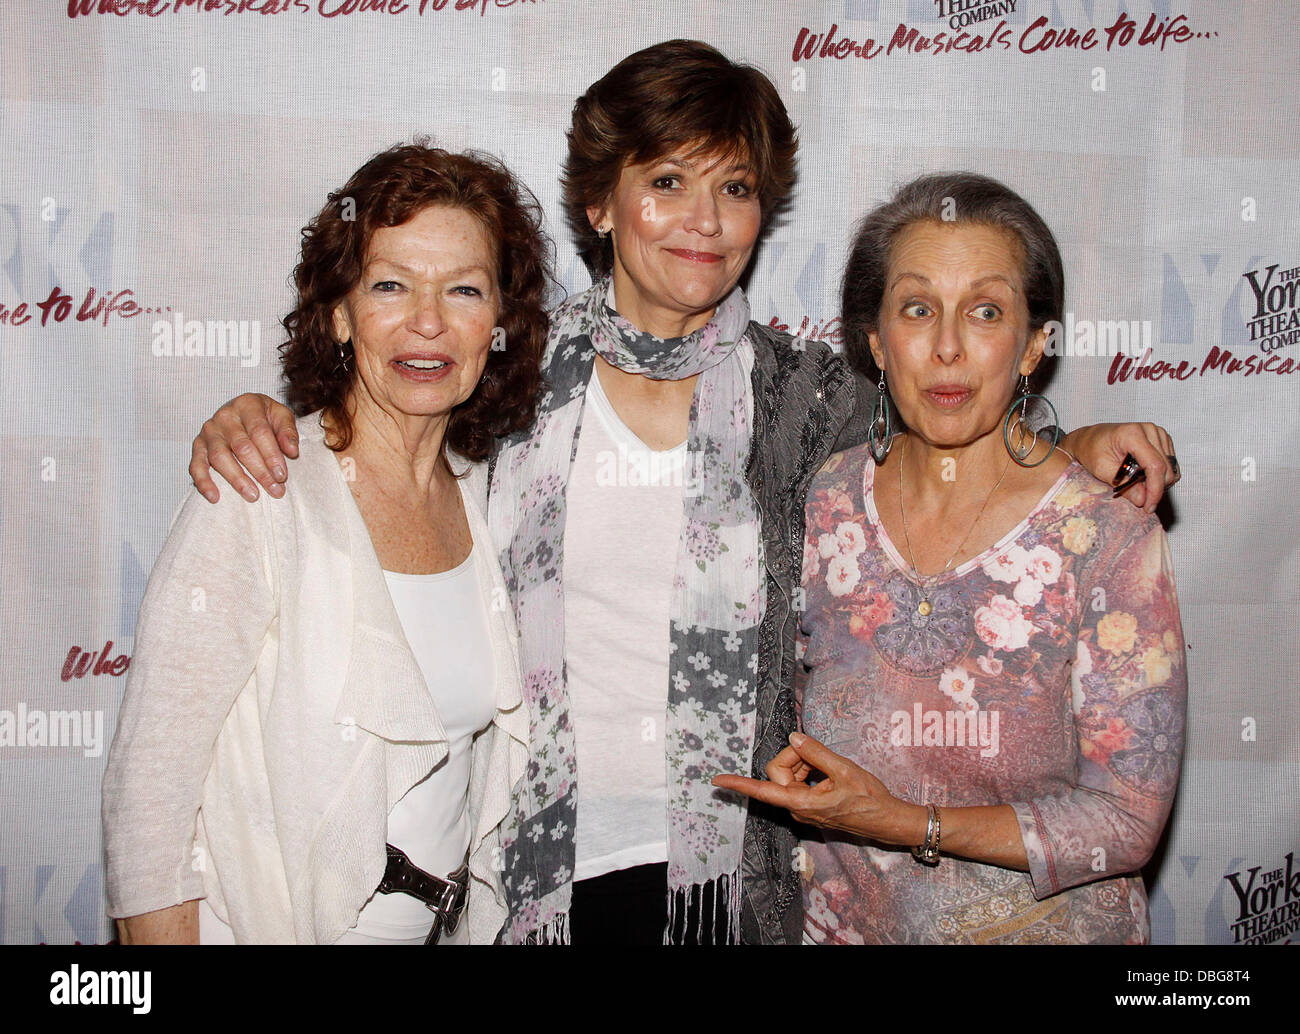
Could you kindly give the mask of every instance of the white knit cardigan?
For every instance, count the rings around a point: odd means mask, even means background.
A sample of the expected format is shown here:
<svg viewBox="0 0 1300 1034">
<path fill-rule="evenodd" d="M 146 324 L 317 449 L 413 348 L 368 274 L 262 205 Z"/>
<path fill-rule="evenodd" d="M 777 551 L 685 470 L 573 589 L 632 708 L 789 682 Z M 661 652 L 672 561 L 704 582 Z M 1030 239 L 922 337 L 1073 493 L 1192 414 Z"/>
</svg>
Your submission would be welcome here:
<svg viewBox="0 0 1300 1034">
<path fill-rule="evenodd" d="M 130 675 L 102 785 L 109 915 L 133 916 L 204 896 L 241 943 L 330 943 L 349 929 L 384 873 L 387 817 L 391 807 L 447 754 L 447 735 L 397 617 L 373 545 L 335 455 L 325 445 L 318 415 L 299 421 L 301 449 L 281 500 L 262 492 L 253 505 L 228 488 L 214 506 L 194 492 L 182 506 L 151 576 L 141 608 Z M 472 878 L 467 918 L 472 943 L 492 942 L 507 916 L 501 881 L 500 833 L 514 785 L 526 767 L 529 720 L 522 697 L 515 624 L 481 507 L 486 478 L 478 467 L 461 484 L 481 583 L 494 586 L 487 612 L 496 672 L 495 720 L 473 743 L 469 792 Z"/>
</svg>

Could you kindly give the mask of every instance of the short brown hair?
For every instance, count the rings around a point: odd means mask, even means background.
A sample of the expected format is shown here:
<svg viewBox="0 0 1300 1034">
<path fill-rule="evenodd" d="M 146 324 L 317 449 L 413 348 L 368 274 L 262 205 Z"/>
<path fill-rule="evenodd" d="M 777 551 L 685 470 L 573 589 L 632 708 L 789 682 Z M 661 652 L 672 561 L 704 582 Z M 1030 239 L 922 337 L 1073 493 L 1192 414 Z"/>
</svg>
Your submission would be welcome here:
<svg viewBox="0 0 1300 1034">
<path fill-rule="evenodd" d="M 774 85 L 759 69 L 734 63 L 714 48 L 700 41 L 673 40 L 643 49 L 622 60 L 575 102 L 562 181 L 565 212 L 579 252 L 593 276 L 608 274 L 612 267 L 612 244 L 593 230 L 586 209 L 604 205 L 612 195 L 625 165 L 659 161 L 685 145 L 696 153 L 741 158 L 754 169 L 764 224 L 787 203 L 795 181 L 796 132 Z"/>
<path fill-rule="evenodd" d="M 542 231 L 540 207 L 531 192 L 498 160 L 478 152 L 450 153 L 421 140 L 393 147 L 370 158 L 339 191 L 331 193 L 324 207 L 303 230 L 301 257 L 293 276 L 298 301 L 282 322 L 289 338 L 280 348 L 287 403 L 299 417 L 323 408 L 331 425 L 330 447 L 338 451 L 351 444 L 352 428 L 346 404 L 356 373 L 343 368 L 332 319 L 336 306 L 360 281 L 371 239 L 377 229 L 401 225 L 429 206 L 462 209 L 480 220 L 492 244 L 502 308 L 497 322 L 505 334 L 505 348 L 489 351 L 484 372 L 473 394 L 452 412 L 445 442 L 462 456 L 477 462 L 490 456 L 496 439 L 532 425 L 541 384 L 540 366 L 548 325 L 544 304 L 550 283 L 550 243 Z"/>
<path fill-rule="evenodd" d="M 870 352 L 868 334 L 877 330 L 894 244 L 905 229 L 920 222 L 984 224 L 1010 232 L 1019 241 L 1024 284 L 1031 331 L 1061 320 L 1064 306 L 1064 275 L 1062 259 L 1054 235 L 1036 210 L 1021 196 L 997 180 L 968 171 L 921 176 L 900 187 L 891 199 L 872 210 L 858 226 L 843 277 L 841 317 L 845 333 L 846 355 L 852 366 L 874 378 L 880 373 Z M 1048 373 L 1048 364 L 1041 362 L 1036 379 L 1042 384 Z"/>
</svg>

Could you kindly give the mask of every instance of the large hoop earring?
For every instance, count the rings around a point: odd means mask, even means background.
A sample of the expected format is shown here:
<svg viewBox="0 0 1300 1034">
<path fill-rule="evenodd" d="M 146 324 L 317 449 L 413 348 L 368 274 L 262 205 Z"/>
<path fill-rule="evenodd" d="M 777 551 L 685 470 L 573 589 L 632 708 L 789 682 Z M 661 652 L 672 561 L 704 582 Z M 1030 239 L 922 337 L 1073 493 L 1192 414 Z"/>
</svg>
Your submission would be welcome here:
<svg viewBox="0 0 1300 1034">
<path fill-rule="evenodd" d="M 1052 455 L 1061 437 L 1058 415 L 1053 405 L 1045 395 L 1029 393 L 1027 376 L 1022 374 L 1019 397 L 1013 401 L 1005 416 L 1003 431 L 1004 444 L 1012 459 L 1022 467 L 1033 468 L 1042 464 Z M 1030 400 L 1040 400 L 1051 411 L 1052 423 L 1052 434 L 1049 452 L 1038 461 L 1031 463 L 1024 462 L 1032 454 L 1040 439 L 1040 431 L 1028 432 L 1026 424 Z M 1017 428 L 1016 445 L 1011 442 L 1011 426 L 1014 418 Z"/>
<path fill-rule="evenodd" d="M 877 465 L 882 465 L 885 461 L 892 445 L 893 431 L 886 380 L 882 369 L 878 385 L 878 393 L 867 435 L 867 443 L 873 459 Z"/>
</svg>

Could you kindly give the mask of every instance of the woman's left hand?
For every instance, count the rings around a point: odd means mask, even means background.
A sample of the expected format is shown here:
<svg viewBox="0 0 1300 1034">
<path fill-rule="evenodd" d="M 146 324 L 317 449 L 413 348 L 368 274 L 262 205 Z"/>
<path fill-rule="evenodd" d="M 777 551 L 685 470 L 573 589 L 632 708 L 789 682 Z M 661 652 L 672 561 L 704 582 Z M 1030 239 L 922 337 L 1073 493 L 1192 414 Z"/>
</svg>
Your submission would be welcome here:
<svg viewBox="0 0 1300 1034">
<path fill-rule="evenodd" d="M 1164 428 L 1152 423 L 1099 424 L 1083 427 L 1069 433 L 1062 443 L 1088 471 L 1108 484 L 1112 483 L 1126 455 L 1131 454 L 1146 473 L 1146 479 L 1132 486 L 1124 495 L 1130 502 L 1149 513 L 1154 511 L 1166 488 L 1178 482 L 1181 476 L 1172 439 Z"/>
<path fill-rule="evenodd" d="M 713 785 L 742 793 L 755 799 L 787 809 L 796 820 L 819 827 L 837 829 L 887 844 L 907 845 L 921 842 L 925 836 L 926 809 L 895 798 L 876 777 L 811 737 L 794 732 L 787 747 L 766 767 L 769 782 L 733 775 L 716 775 Z M 827 777 L 813 785 L 808 785 L 807 778 L 816 769 Z"/>
</svg>

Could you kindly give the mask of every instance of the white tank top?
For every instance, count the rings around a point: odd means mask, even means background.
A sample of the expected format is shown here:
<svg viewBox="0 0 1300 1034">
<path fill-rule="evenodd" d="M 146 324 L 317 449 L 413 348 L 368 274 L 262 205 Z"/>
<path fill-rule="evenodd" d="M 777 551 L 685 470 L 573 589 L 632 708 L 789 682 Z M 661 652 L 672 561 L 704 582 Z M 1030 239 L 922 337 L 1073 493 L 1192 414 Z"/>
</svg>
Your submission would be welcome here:
<svg viewBox="0 0 1300 1034">
<path fill-rule="evenodd" d="M 472 833 L 467 804 L 472 737 L 490 724 L 495 713 L 495 667 L 488 630 L 487 591 L 480 586 L 473 550 L 463 563 L 448 572 L 417 575 L 383 572 L 403 631 L 428 685 L 448 737 L 449 755 L 425 778 L 396 803 L 388 816 L 388 842 L 404 851 L 415 865 L 435 875 L 446 876 L 463 864 Z M 432 914 L 419 900 L 401 893 L 374 896 L 362 910 L 352 934 L 398 940 L 424 936 L 431 925 Z M 453 937 L 442 940 L 453 944 L 467 928 L 463 924 Z"/>
</svg>

